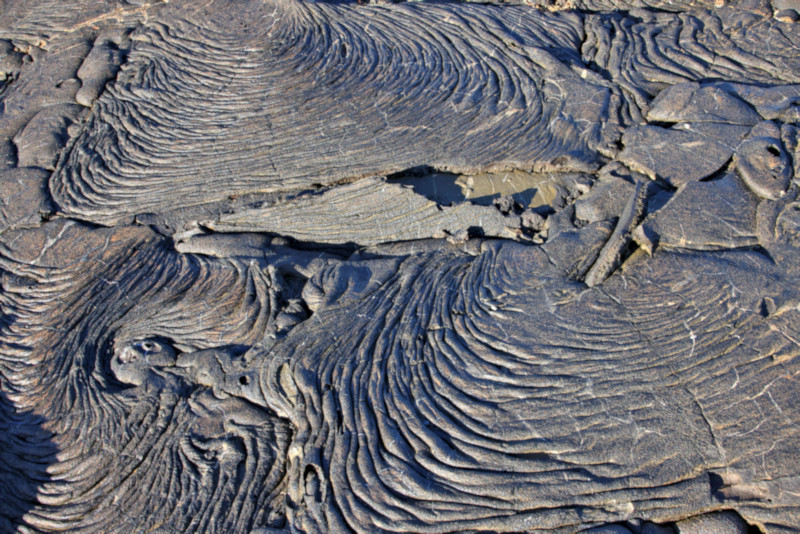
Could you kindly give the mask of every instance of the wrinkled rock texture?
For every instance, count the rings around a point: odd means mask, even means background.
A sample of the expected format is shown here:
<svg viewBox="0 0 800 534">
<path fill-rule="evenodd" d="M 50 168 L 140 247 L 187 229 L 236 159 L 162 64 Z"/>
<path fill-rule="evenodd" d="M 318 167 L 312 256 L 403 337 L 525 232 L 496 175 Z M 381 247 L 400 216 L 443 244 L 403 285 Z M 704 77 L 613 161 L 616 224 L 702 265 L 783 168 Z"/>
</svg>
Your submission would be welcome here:
<svg viewBox="0 0 800 534">
<path fill-rule="evenodd" d="M 800 6 L 795 0 L 589 0 L 364 2 L 307 0 L 195 1 L 0 0 L 0 532 L 477 532 L 722 533 L 795 532 L 800 522 Z"/>
</svg>

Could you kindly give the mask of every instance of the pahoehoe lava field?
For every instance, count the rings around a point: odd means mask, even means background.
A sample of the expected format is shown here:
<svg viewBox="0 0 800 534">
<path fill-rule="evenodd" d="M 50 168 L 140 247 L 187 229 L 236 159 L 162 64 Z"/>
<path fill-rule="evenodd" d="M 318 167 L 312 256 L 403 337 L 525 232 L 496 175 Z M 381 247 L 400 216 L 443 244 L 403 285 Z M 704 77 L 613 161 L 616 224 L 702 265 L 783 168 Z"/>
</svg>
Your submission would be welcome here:
<svg viewBox="0 0 800 534">
<path fill-rule="evenodd" d="M 800 532 L 800 0 L 247 0 L 0 0 L 0 532 L 161 533 L 426 533 L 763 534 Z"/>
</svg>

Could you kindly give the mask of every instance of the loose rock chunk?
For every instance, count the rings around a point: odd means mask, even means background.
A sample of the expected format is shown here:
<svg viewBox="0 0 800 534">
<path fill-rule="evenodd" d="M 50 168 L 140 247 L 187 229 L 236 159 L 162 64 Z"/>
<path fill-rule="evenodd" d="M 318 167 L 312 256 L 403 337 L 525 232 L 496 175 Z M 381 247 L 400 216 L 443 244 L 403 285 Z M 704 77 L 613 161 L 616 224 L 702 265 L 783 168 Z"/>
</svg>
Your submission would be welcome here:
<svg viewBox="0 0 800 534">
<path fill-rule="evenodd" d="M 680 521 L 676 523 L 676 531 L 680 534 L 704 534 L 713 532 L 720 534 L 746 534 L 749 532 L 747 524 L 733 511 L 721 512 L 701 515 L 696 517 Z"/>
<path fill-rule="evenodd" d="M 735 162 L 738 173 L 751 190 L 763 198 L 774 200 L 783 196 L 794 173 L 791 163 L 783 147 L 780 128 L 773 122 L 763 122 L 754 127 L 747 139 L 737 148 Z"/>
<path fill-rule="evenodd" d="M 580 224 L 593 223 L 618 218 L 625 208 L 626 204 L 632 196 L 636 186 L 634 182 L 625 178 L 632 178 L 625 168 L 616 161 L 603 168 L 599 173 L 599 177 L 588 194 L 575 202 L 575 220 Z M 638 179 L 647 180 L 644 176 L 638 174 Z"/>
<path fill-rule="evenodd" d="M 618 156 L 618 160 L 653 179 L 659 179 L 676 188 L 686 183 L 703 179 L 717 172 L 729 161 L 734 152 L 735 145 L 724 144 L 708 136 L 687 129 L 663 128 L 657 126 L 646 125 L 629 128 L 621 138 L 625 148 Z"/>
<path fill-rule="evenodd" d="M 745 247 L 753 247 L 759 244 L 757 233 L 756 212 L 759 199 L 748 190 L 744 183 L 734 174 L 728 174 L 723 179 L 707 182 L 691 182 L 681 187 L 675 195 L 658 211 L 652 214 L 643 222 L 640 230 L 649 242 L 658 246 L 708 250 Z"/>
<path fill-rule="evenodd" d="M 24 55 L 18 50 L 14 46 L 10 40 L 2 39 L 0 42 L 0 95 L 1 95 L 7 83 L 15 78 L 22 66 Z"/>
<path fill-rule="evenodd" d="M 120 49 L 120 45 L 124 38 L 125 31 L 115 30 L 106 33 L 97 37 L 91 50 L 81 65 L 76 75 L 81 81 L 81 87 L 76 95 L 76 101 L 83 106 L 91 107 L 105 87 L 106 83 L 112 79 L 123 60 L 125 53 L 125 49 Z"/>
<path fill-rule="evenodd" d="M 33 226 L 41 224 L 43 218 L 52 212 L 52 208 L 47 191 L 47 180 L 50 174 L 41 169 L 26 168 L 0 171 L 0 188 L 4 192 L 0 198 L 0 233 L 10 228 Z"/>
<path fill-rule="evenodd" d="M 658 121 L 675 123 L 682 122 L 718 122 L 734 124 L 751 125 L 761 122 L 761 118 L 752 107 L 736 96 L 714 86 L 702 86 L 694 81 L 672 85 L 660 93 L 651 104 L 646 118 L 650 121 Z"/>
<path fill-rule="evenodd" d="M 54 170 L 59 157 L 69 138 L 68 131 L 69 126 L 78 119 L 82 108 L 71 103 L 48 107 L 37 113 L 13 139 L 18 155 L 18 167 L 38 167 L 49 170 Z"/>
<path fill-rule="evenodd" d="M 646 208 L 647 185 L 641 182 L 637 182 L 631 195 L 619 217 L 614 231 L 599 253 L 598 257 L 583 277 L 583 281 L 588 287 L 593 287 L 604 281 L 621 263 L 623 254 L 632 240 L 632 232 L 641 220 Z"/>
<path fill-rule="evenodd" d="M 769 86 L 741 84 L 726 82 L 718 82 L 718 86 L 737 95 L 752 105 L 765 120 L 778 120 L 788 122 L 800 122 L 800 84 Z"/>
</svg>

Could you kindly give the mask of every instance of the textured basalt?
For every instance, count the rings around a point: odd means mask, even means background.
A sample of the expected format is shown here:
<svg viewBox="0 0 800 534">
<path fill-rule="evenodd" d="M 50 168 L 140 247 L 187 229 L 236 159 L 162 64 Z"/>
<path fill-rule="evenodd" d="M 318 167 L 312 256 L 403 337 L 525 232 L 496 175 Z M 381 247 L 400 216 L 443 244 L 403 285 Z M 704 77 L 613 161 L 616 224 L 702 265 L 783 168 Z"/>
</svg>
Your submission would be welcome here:
<svg viewBox="0 0 800 534">
<path fill-rule="evenodd" d="M 800 284 L 800 25 L 800 5 L 792 0 L 691 1 L 365 2 L 299 0 L 119 2 L 0 1 L 0 530 L 27 532 L 593 532 L 597 533 L 792 532 L 800 525 Z"/>
</svg>

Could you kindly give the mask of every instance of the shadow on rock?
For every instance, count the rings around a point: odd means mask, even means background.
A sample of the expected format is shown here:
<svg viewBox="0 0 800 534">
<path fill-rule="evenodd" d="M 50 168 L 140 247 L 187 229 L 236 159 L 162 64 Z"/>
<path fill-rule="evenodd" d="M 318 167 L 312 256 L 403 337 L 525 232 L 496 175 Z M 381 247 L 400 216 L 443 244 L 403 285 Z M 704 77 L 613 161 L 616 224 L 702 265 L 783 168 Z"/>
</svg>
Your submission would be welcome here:
<svg viewBox="0 0 800 534">
<path fill-rule="evenodd" d="M 52 434 L 42 427 L 42 418 L 30 412 L 18 409 L 11 401 L 4 392 L 0 390 L 0 529 L 4 532 L 13 532 L 19 526 L 25 523 L 24 516 L 38 504 L 37 495 L 44 484 L 49 481 L 48 467 L 56 461 L 57 448 L 52 439 Z"/>
</svg>

